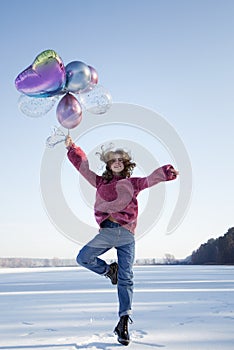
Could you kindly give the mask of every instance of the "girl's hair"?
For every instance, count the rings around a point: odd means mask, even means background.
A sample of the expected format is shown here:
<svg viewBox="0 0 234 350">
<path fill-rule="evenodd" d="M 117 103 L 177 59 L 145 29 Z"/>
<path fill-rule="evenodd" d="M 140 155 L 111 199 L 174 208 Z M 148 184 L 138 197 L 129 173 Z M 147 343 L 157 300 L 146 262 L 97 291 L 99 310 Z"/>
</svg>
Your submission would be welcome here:
<svg viewBox="0 0 234 350">
<path fill-rule="evenodd" d="M 123 159 L 124 168 L 122 172 L 119 174 L 124 178 L 128 178 L 131 176 L 134 169 L 136 165 L 136 163 L 132 161 L 130 154 L 124 150 L 120 148 L 113 151 L 114 150 L 107 149 L 105 152 L 104 147 L 105 146 L 101 146 L 102 152 L 97 152 L 100 158 L 100 160 L 106 163 L 106 168 L 102 175 L 103 178 L 108 182 L 113 178 L 113 174 L 110 165 L 111 160 L 112 160 L 117 153 L 121 156 L 119 157 Z"/>
</svg>

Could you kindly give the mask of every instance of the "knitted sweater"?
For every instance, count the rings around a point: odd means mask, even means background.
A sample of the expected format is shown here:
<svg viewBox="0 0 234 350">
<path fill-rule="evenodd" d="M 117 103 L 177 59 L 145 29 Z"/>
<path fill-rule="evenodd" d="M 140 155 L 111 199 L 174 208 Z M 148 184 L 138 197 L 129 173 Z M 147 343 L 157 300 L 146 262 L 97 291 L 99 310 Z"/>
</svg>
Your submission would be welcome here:
<svg viewBox="0 0 234 350">
<path fill-rule="evenodd" d="M 95 218 L 99 226 L 105 220 L 110 216 L 129 231 L 134 234 L 137 223 L 138 209 L 137 195 L 143 190 L 164 181 L 174 180 L 177 177 L 170 171 L 174 167 L 169 164 L 161 167 L 155 170 L 147 177 L 138 177 L 122 178 L 124 177 L 114 175 L 112 180 L 108 182 L 103 177 L 98 175 L 89 168 L 89 163 L 85 153 L 82 149 L 74 144 L 72 144 L 67 153 L 68 158 L 75 167 L 90 184 L 96 188 L 96 199 L 94 207 Z"/>
</svg>

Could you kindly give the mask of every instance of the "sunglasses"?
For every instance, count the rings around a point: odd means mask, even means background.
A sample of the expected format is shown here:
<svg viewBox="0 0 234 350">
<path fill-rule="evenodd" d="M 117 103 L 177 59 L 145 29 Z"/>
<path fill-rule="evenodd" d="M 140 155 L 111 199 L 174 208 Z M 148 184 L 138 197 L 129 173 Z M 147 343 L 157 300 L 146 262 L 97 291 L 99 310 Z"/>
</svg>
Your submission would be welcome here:
<svg viewBox="0 0 234 350">
<path fill-rule="evenodd" d="M 112 159 L 108 161 L 108 164 L 111 164 L 109 165 L 113 164 L 118 161 L 118 162 L 123 163 L 124 162 L 123 158 L 115 158 L 117 159 Z"/>
</svg>

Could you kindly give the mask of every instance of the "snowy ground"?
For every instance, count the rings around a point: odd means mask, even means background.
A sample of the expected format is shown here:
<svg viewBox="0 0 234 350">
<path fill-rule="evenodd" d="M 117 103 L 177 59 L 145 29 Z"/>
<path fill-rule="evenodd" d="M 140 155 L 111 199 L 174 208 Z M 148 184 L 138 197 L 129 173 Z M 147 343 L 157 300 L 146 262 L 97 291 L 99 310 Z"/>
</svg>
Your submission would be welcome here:
<svg viewBox="0 0 234 350">
<path fill-rule="evenodd" d="M 0 269 L 0 350 L 22 349 L 33 350 L 66 350 L 84 349 L 95 350 L 116 350 L 124 347 L 117 342 L 112 330 L 118 321 L 116 288 L 106 279 L 81 268 L 61 268 L 49 269 Z M 234 350 L 234 266 L 143 266 L 134 268 L 135 284 L 133 324 L 129 326 L 132 342 L 127 348 L 134 350 L 146 350 L 163 348 L 167 350 Z"/>
</svg>

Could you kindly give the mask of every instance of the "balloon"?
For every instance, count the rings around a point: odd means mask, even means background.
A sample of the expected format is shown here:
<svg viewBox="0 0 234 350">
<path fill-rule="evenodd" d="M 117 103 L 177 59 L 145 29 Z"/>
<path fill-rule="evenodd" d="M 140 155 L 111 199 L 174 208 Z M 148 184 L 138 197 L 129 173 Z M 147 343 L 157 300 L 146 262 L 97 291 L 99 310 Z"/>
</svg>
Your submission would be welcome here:
<svg viewBox="0 0 234 350">
<path fill-rule="evenodd" d="M 54 50 L 45 50 L 36 57 L 32 65 L 31 65 L 19 74 L 15 80 L 15 85 L 17 90 L 29 96 L 34 97 L 46 97 L 55 95 L 59 93 L 64 88 L 66 81 L 66 73 L 64 65 L 61 59 Z"/>
<path fill-rule="evenodd" d="M 88 66 L 90 70 L 91 75 L 91 79 L 89 83 L 85 88 L 85 89 L 80 90 L 77 94 L 84 93 L 88 92 L 94 88 L 94 84 L 95 86 L 98 82 L 98 76 L 97 72 L 93 67 L 89 66 Z"/>
<path fill-rule="evenodd" d="M 65 69 L 66 69 L 67 79 L 66 85 L 66 89 L 70 92 L 76 93 L 86 88 L 90 82 L 91 80 L 91 72 L 89 68 L 85 63 L 78 61 L 73 61 L 68 64 Z"/>
<path fill-rule="evenodd" d="M 81 106 L 77 99 L 72 95 L 68 93 L 64 96 L 63 96 L 58 105 L 56 110 L 57 118 L 60 124 L 65 128 L 70 129 L 74 128 L 81 122 L 82 118 L 82 111 Z"/>
<path fill-rule="evenodd" d="M 62 130 L 56 127 L 54 127 L 54 131 L 53 129 L 51 136 L 48 137 L 46 141 L 46 145 L 48 148 L 52 148 L 56 146 L 58 144 L 65 141 L 66 137 L 66 136 Z"/>
<path fill-rule="evenodd" d="M 90 82 L 93 84 L 97 84 L 98 82 L 98 74 L 96 70 L 92 66 L 88 66 L 90 70 L 91 74 L 91 78 Z"/>
<path fill-rule="evenodd" d="M 30 117 L 40 117 L 44 115 L 50 111 L 53 107 L 59 97 L 57 96 L 50 97 L 44 98 L 38 98 L 30 97 L 26 95 L 22 94 L 19 98 L 18 102 L 18 106 L 21 111 L 21 112 Z"/>
<path fill-rule="evenodd" d="M 80 102 L 83 107 L 88 111 L 91 113 L 96 114 L 102 114 L 106 112 L 110 107 L 112 103 L 112 98 L 110 94 L 103 86 L 99 85 L 93 85 L 93 87 L 90 91 L 81 93 L 79 97 Z"/>
</svg>

